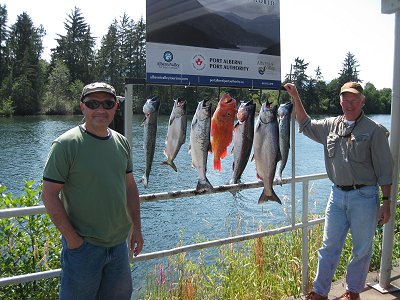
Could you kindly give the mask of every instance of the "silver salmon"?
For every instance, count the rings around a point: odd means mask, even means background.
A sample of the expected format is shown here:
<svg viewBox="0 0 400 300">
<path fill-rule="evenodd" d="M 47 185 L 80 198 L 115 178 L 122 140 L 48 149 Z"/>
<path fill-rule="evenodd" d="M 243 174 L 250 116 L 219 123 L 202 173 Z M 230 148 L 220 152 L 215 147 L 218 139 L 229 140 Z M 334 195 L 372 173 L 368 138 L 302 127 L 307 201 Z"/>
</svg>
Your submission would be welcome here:
<svg viewBox="0 0 400 300">
<path fill-rule="evenodd" d="M 253 143 L 254 133 L 254 127 L 255 113 L 256 105 L 251 101 L 246 102 L 242 102 L 239 107 L 237 115 L 237 121 L 234 127 L 234 145 L 232 151 L 234 156 L 234 160 L 232 168 L 233 172 L 232 179 L 228 182 L 231 184 L 235 184 L 239 182 L 242 174 L 248 162 L 251 152 Z"/>
<path fill-rule="evenodd" d="M 162 163 L 172 167 L 174 171 L 178 171 L 174 161 L 181 147 L 185 142 L 186 138 L 187 118 L 187 102 L 182 98 L 178 98 L 174 100 L 174 104 L 169 120 L 166 139 L 165 144 L 164 155 L 166 156 L 167 160 Z"/>
<path fill-rule="evenodd" d="M 151 169 L 154 156 L 156 140 L 157 126 L 157 122 L 160 105 L 160 100 L 158 96 L 156 96 L 147 100 L 143 107 L 143 111 L 145 115 L 142 125 L 144 128 L 144 146 L 143 144 L 145 155 L 145 172 L 143 176 L 140 181 L 141 181 L 146 189 L 148 185 L 148 181 Z"/>
<path fill-rule="evenodd" d="M 259 204 L 269 200 L 277 202 L 281 204 L 281 201 L 274 191 L 273 188 L 273 182 L 277 164 L 280 159 L 278 126 L 277 117 L 277 110 L 276 106 L 272 106 L 269 104 L 263 103 L 261 107 L 258 119 L 255 128 L 253 147 L 254 147 L 254 158 L 256 167 L 257 177 L 264 182 L 263 183 L 264 188 L 259 198 L 258 202 Z"/>
<path fill-rule="evenodd" d="M 209 181 L 206 176 L 207 168 L 207 163 L 208 153 L 210 149 L 210 137 L 211 115 L 211 104 L 210 100 L 202 100 L 198 105 L 191 124 L 190 139 L 190 146 L 189 151 L 191 155 L 192 159 L 192 166 L 197 170 L 198 174 L 198 182 L 196 187 L 196 191 L 200 193 L 208 190 L 212 190 L 213 187 Z"/>
<path fill-rule="evenodd" d="M 276 178 L 278 182 L 282 185 L 282 173 L 286 165 L 288 158 L 290 146 L 290 134 L 291 114 L 293 107 L 292 102 L 288 102 L 280 105 L 277 111 L 279 127 L 279 147 L 281 155 L 281 159 L 280 164 L 278 170 L 278 174 Z"/>
</svg>

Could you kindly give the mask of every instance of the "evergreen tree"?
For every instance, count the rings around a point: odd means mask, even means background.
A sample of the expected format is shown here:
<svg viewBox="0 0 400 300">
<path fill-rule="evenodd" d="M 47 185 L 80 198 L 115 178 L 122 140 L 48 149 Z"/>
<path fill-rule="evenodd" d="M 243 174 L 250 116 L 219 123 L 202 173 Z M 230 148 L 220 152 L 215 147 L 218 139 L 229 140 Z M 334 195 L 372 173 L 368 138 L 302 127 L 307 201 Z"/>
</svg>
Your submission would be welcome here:
<svg viewBox="0 0 400 300">
<path fill-rule="evenodd" d="M 295 65 L 294 63 L 292 72 L 293 70 L 291 77 L 291 82 L 295 84 L 299 92 L 300 97 L 302 98 L 304 107 L 308 111 L 310 108 L 310 101 L 307 96 L 306 93 L 307 89 L 309 86 L 309 78 L 307 74 L 306 76 L 306 71 L 308 67 L 309 63 L 305 63 L 304 61 L 305 60 L 298 57 L 295 60 Z"/>
<path fill-rule="evenodd" d="M 7 41 L 7 47 L 9 51 L 10 63 L 10 72 L 7 82 L 10 86 L 8 88 L 11 92 L 11 98 L 15 107 L 15 114 L 24 115 L 38 113 L 40 105 L 39 102 L 42 95 L 42 77 L 43 69 L 40 63 L 40 56 L 43 50 L 42 43 L 42 39 L 45 33 L 43 27 L 35 28 L 31 19 L 25 12 L 17 17 L 17 22 L 11 27 L 9 39 Z"/>
<path fill-rule="evenodd" d="M 122 70 L 124 63 L 121 56 L 121 43 L 118 23 L 116 19 L 114 19 L 112 24 L 109 26 L 107 34 L 102 38 L 100 48 L 97 54 L 96 64 L 96 68 L 97 80 L 108 82 L 116 88 L 117 93 L 120 93 L 124 91 L 124 82 L 123 77 Z"/>
<path fill-rule="evenodd" d="M 339 73 L 339 83 L 340 87 L 345 83 L 351 81 L 358 82 L 362 82 L 359 77 L 359 72 L 357 68 L 359 67 L 358 61 L 352 53 L 348 52 L 346 56 L 342 65 L 342 68 Z"/>
<path fill-rule="evenodd" d="M 8 53 L 6 45 L 6 42 L 9 34 L 6 26 L 8 17 L 7 10 L 5 4 L 4 6 L 0 4 L 0 90 L 3 82 L 3 80 L 8 74 L 8 63 L 7 59 Z M 2 98 L 0 92 L 0 99 Z"/>
<path fill-rule="evenodd" d="M 66 31 L 66 35 L 58 34 L 59 38 L 56 39 L 58 46 L 52 50 L 52 55 L 51 64 L 53 69 L 57 60 L 62 60 L 69 70 L 70 72 L 70 78 L 71 82 L 79 80 L 85 83 L 91 82 L 93 78 L 92 76 L 94 60 L 94 55 L 95 39 L 91 34 L 89 25 L 85 21 L 84 17 L 83 17 L 79 8 L 75 7 L 68 16 L 67 20 L 64 23 L 64 27 Z"/>
</svg>

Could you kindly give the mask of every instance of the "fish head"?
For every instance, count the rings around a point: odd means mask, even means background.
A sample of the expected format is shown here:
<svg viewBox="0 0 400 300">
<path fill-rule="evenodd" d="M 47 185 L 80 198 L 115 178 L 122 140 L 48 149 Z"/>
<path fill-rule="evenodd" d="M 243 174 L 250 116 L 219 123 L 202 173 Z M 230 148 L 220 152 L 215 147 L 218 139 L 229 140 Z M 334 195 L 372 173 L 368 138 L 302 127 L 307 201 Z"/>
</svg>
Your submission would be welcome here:
<svg viewBox="0 0 400 300">
<path fill-rule="evenodd" d="M 259 115 L 260 121 L 263 123 L 269 123 L 276 120 L 277 118 L 277 107 L 272 105 L 272 103 L 267 102 L 262 104 Z"/>
<path fill-rule="evenodd" d="M 181 116 L 186 114 L 187 110 L 187 102 L 183 97 L 179 97 L 175 99 L 174 98 L 174 103 L 173 110 L 176 116 L 180 117 Z"/>
<path fill-rule="evenodd" d="M 217 119 L 221 122 L 233 122 L 236 114 L 237 112 L 236 104 L 236 100 L 233 98 L 227 93 L 225 93 L 221 98 L 219 101 L 218 105 L 213 117 Z"/>
<path fill-rule="evenodd" d="M 279 119 L 283 119 L 283 117 L 290 115 L 292 111 L 293 107 L 293 103 L 291 102 L 286 102 L 288 103 L 280 104 L 280 105 L 277 111 L 277 116 L 278 114 Z"/>
<path fill-rule="evenodd" d="M 159 111 L 160 105 L 160 100 L 158 96 L 154 96 L 156 97 L 148 98 L 143 107 L 143 111 L 146 116 Z"/>
<path fill-rule="evenodd" d="M 200 120 L 203 120 L 209 118 L 211 115 L 211 100 L 209 99 L 205 99 L 201 101 L 198 104 L 195 114 Z"/>
<path fill-rule="evenodd" d="M 254 116 L 255 112 L 256 105 L 254 104 L 252 100 L 251 100 L 247 102 L 241 102 L 236 116 L 239 122 L 243 123 L 244 122 L 250 117 L 248 116 Z"/>
</svg>

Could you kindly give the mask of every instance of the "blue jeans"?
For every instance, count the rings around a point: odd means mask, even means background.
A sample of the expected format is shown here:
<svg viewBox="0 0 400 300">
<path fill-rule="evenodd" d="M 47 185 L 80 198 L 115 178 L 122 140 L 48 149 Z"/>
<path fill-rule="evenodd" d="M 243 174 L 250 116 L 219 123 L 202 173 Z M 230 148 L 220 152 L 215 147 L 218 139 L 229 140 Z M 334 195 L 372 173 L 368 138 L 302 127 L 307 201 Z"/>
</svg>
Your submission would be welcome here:
<svg viewBox="0 0 400 300">
<path fill-rule="evenodd" d="M 109 299 L 130 299 L 132 292 L 132 281 L 127 246 L 125 242 L 110 248 L 96 246 L 85 241 L 79 248 L 71 250 L 67 248 L 66 241 L 62 238 L 61 266 L 62 266 L 61 280 L 60 299 L 65 300 L 72 300 Z"/>
<path fill-rule="evenodd" d="M 346 192 L 333 185 L 327 205 L 326 210 L 323 243 L 318 252 L 318 267 L 316 277 L 314 283 L 314 291 L 319 294 L 325 296 L 329 293 L 333 277 L 336 270 L 348 231 L 350 230 L 352 238 L 352 257 L 347 269 L 346 278 L 346 289 L 352 292 L 359 293 L 364 287 L 372 253 L 372 244 L 377 225 L 377 218 L 379 207 L 379 195 L 377 186 L 368 186 Z"/>
</svg>

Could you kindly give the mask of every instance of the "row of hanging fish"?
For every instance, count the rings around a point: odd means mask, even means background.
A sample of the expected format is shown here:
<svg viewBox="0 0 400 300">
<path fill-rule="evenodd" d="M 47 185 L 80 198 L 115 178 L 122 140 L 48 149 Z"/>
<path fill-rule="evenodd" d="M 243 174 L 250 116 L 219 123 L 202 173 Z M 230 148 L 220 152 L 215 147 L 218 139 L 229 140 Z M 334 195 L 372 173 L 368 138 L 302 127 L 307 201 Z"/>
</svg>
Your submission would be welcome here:
<svg viewBox="0 0 400 300">
<path fill-rule="evenodd" d="M 269 200 L 281 203 L 280 199 L 273 190 L 273 182 L 278 162 L 281 161 L 277 177 L 278 182 L 282 182 L 282 172 L 287 162 L 290 145 L 290 117 L 292 109 L 292 103 L 281 104 L 278 108 L 268 103 L 262 104 L 256 124 L 255 119 L 256 105 L 251 101 L 241 103 L 237 110 L 237 101 L 228 94 L 224 94 L 219 101 L 215 111 L 212 115 L 211 100 L 203 100 L 199 102 L 191 123 L 189 152 L 192 159 L 192 167 L 196 169 L 198 176 L 196 191 L 200 193 L 214 188 L 207 178 L 207 165 L 208 153 L 214 154 L 213 169 L 218 171 L 222 170 L 221 160 L 226 157 L 229 145 L 233 142 L 233 147 L 231 152 L 234 156 L 231 178 L 229 184 L 238 184 L 248 162 L 253 148 L 253 160 L 255 161 L 257 178 L 263 182 L 264 189 L 259 198 L 258 204 Z M 181 147 L 185 143 L 187 122 L 187 103 L 183 98 L 174 99 L 174 104 L 169 120 L 164 152 L 166 159 L 163 163 L 170 166 L 177 171 L 174 161 Z M 147 100 L 143 107 L 145 118 L 142 124 L 144 128 L 145 173 L 140 181 L 147 187 L 150 172 L 154 155 L 157 126 L 157 118 L 160 105 L 159 97 L 154 97 Z M 235 117 L 238 121 L 234 125 Z"/>
</svg>

